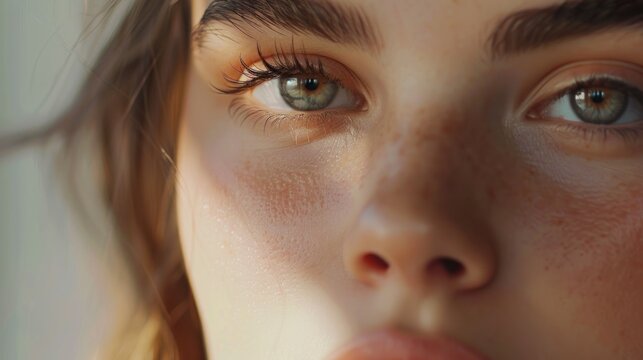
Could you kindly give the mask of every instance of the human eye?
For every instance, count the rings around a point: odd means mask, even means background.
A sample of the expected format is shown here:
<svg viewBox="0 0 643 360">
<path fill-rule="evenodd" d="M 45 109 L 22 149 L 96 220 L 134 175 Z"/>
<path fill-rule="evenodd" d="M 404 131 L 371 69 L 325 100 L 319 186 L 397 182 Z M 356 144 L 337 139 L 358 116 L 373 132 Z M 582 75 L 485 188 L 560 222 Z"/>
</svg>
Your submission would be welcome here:
<svg viewBox="0 0 643 360">
<path fill-rule="evenodd" d="M 356 101 L 355 96 L 338 81 L 330 79 L 321 74 L 313 73 L 301 73 L 291 75 L 279 76 L 278 78 L 266 81 L 255 88 L 252 92 L 254 98 L 268 108 L 285 111 L 291 110 L 298 111 L 318 111 L 328 109 L 350 108 L 356 105 Z"/>
<path fill-rule="evenodd" d="M 643 121 L 643 106 L 641 102 L 641 90 L 629 85 L 622 81 L 605 77 L 600 77 L 577 81 L 575 85 L 560 94 L 560 98 L 554 101 L 544 110 L 549 117 L 563 119 L 573 122 L 582 122 L 597 125 L 616 125 L 634 123 L 638 121 Z"/>
<path fill-rule="evenodd" d="M 639 150 L 643 145 L 643 69 L 634 65 L 614 62 L 582 63 L 565 67 L 547 78 L 530 99 L 526 113 L 526 120 L 537 121 L 548 126 L 549 133 L 564 146 L 570 149 L 585 152 L 592 152 L 597 155 L 621 155 L 630 150 Z"/>
<path fill-rule="evenodd" d="M 225 76 L 225 87 L 216 89 L 222 93 L 240 96 L 231 102 L 230 113 L 243 124 L 250 124 L 252 128 L 261 130 L 263 135 L 279 136 L 288 131 L 297 144 L 303 144 L 329 134 L 354 127 L 354 115 L 365 111 L 365 98 L 360 84 L 355 74 L 342 64 L 329 58 L 293 51 L 286 53 L 280 49 L 276 50 L 274 55 L 266 56 L 258 47 L 257 62 L 248 62 L 242 58 L 239 62 L 241 67 L 235 76 Z"/>
</svg>

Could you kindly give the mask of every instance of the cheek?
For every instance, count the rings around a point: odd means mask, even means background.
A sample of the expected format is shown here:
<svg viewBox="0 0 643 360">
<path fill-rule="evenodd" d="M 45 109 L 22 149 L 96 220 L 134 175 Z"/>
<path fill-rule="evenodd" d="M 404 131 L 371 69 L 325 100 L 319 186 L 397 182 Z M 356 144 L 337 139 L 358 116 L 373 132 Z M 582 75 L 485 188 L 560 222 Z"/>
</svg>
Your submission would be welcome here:
<svg viewBox="0 0 643 360">
<path fill-rule="evenodd" d="M 242 160 L 243 165 L 233 169 L 235 182 L 230 189 L 230 200 L 237 204 L 252 238 L 257 239 L 256 247 L 261 260 L 285 268 L 290 268 L 294 265 L 300 268 L 313 268 L 321 266 L 320 259 L 330 251 L 331 238 L 338 238 L 326 225 L 334 220 L 333 214 L 339 210 L 346 198 L 347 186 L 336 181 L 332 174 L 324 173 L 324 166 L 306 166 L 297 161 L 289 163 L 271 157 Z"/>
<path fill-rule="evenodd" d="M 574 310 L 573 315 L 578 325 L 594 330 L 597 342 L 615 352 L 627 350 L 629 354 L 643 355 L 643 343 L 640 338 L 643 333 L 643 228 L 640 224 L 631 226 L 626 237 L 614 239 L 613 243 L 603 246 L 597 246 L 593 251 L 597 253 L 594 257 L 594 265 L 586 264 L 584 268 L 580 268 L 569 274 L 568 293 L 570 297 L 582 299 Z"/>
<path fill-rule="evenodd" d="M 201 160 L 194 164 L 194 175 L 205 189 L 204 194 L 210 193 L 213 198 L 210 212 L 217 211 L 234 215 L 229 220 L 237 234 L 242 234 L 234 243 L 227 242 L 231 250 L 238 248 L 249 256 L 244 261 L 261 266 L 270 273 L 288 275 L 318 273 L 328 268 L 340 268 L 329 262 L 340 261 L 341 235 L 346 227 L 343 223 L 346 219 L 352 205 L 352 194 L 358 174 L 351 174 L 347 169 L 356 169 L 354 159 L 343 156 L 344 152 L 330 148 L 323 143 L 316 143 L 306 148 L 254 150 L 246 143 L 247 148 L 234 152 L 204 148 L 199 150 Z M 214 139 L 209 144 L 222 143 Z"/>
<path fill-rule="evenodd" d="M 208 90 L 197 79 L 192 83 L 195 88 L 186 105 L 185 126 L 180 140 L 179 163 L 186 185 L 184 190 L 193 192 L 194 202 L 185 206 L 198 210 L 191 218 L 186 215 L 187 228 L 201 229 L 199 244 L 214 242 L 226 247 L 226 251 L 246 255 L 240 262 L 260 265 L 271 271 L 294 274 L 293 265 L 306 268 L 319 267 L 330 252 L 340 249 L 335 241 L 342 230 L 341 222 L 351 201 L 351 187 L 356 177 L 347 170 L 359 168 L 341 147 L 341 141 L 319 141 L 303 146 L 290 148 L 275 144 L 274 139 L 258 134 L 247 126 L 243 126 L 228 114 L 229 98 L 207 98 Z"/>
<path fill-rule="evenodd" d="M 623 255 L 628 255 L 626 251 L 632 246 L 641 245 L 641 222 L 643 218 L 643 203 L 641 196 L 643 192 L 643 183 L 630 182 L 616 187 L 608 186 L 581 191 L 574 189 L 564 189 L 554 186 L 544 190 L 542 195 L 532 201 L 532 206 L 536 211 L 535 219 L 537 223 L 542 225 L 540 239 L 537 245 L 542 252 L 548 254 L 547 261 L 552 270 L 569 266 L 569 258 L 574 257 L 578 265 L 587 264 L 593 266 L 598 263 L 612 261 Z"/>
<path fill-rule="evenodd" d="M 577 206 L 566 206 L 570 221 L 561 224 L 558 220 L 552 218 L 552 238 L 565 239 L 565 244 L 556 251 L 548 251 L 552 270 L 561 275 L 566 282 L 566 295 L 570 298 L 578 300 L 573 312 L 577 324 L 596 331 L 596 340 L 613 349 L 627 349 L 641 353 L 643 349 L 640 336 L 643 330 L 643 209 L 640 196 L 634 197 L 628 195 L 628 190 L 610 197 L 598 198 L 594 201 L 577 202 Z"/>
<path fill-rule="evenodd" d="M 245 210 L 246 217 L 254 221 L 266 228 L 283 227 L 304 222 L 314 222 L 328 207 L 332 207 L 341 195 L 340 186 L 324 176 L 319 170 L 312 166 L 299 166 L 285 163 L 280 169 L 271 167 L 274 159 L 268 158 L 246 160 L 244 165 L 235 169 L 235 177 L 237 181 L 235 194 L 236 200 Z"/>
<path fill-rule="evenodd" d="M 566 316 L 571 316 L 571 323 L 587 332 L 600 347 L 616 351 L 625 349 L 640 354 L 643 350 L 639 336 L 643 331 L 643 211 L 643 184 L 635 176 L 624 182 L 603 173 L 592 177 L 592 184 L 579 180 L 572 186 L 572 182 L 544 185 L 547 181 L 540 182 L 539 195 L 531 197 L 528 205 L 533 211 L 532 224 L 537 235 L 532 249 L 550 284 L 547 288 L 553 297 L 564 299 Z"/>
</svg>

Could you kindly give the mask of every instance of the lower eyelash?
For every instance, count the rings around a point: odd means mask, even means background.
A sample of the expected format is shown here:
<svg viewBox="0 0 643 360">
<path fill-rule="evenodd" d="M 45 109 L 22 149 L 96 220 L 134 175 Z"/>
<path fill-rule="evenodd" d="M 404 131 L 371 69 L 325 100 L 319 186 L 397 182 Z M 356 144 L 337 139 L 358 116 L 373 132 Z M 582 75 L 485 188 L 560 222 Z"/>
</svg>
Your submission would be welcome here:
<svg viewBox="0 0 643 360">
<path fill-rule="evenodd" d="M 278 128 L 282 121 L 292 117 L 294 115 L 299 116 L 304 114 L 295 114 L 291 115 L 280 113 L 276 113 L 247 104 L 243 99 L 236 99 L 231 102 L 229 109 L 229 113 L 231 117 L 239 121 L 240 125 L 242 126 L 248 122 L 252 122 L 251 128 L 255 128 L 259 123 L 263 123 L 263 128 L 264 134 L 269 125 L 273 128 Z"/>
<path fill-rule="evenodd" d="M 557 130 L 577 136 L 584 141 L 590 142 L 601 141 L 604 143 L 611 141 L 613 137 L 618 137 L 622 139 L 622 141 L 628 145 L 635 145 L 641 143 L 641 138 L 643 135 L 643 126 L 639 127 L 622 127 L 606 126 L 586 125 L 588 126 L 563 123 L 554 125 Z"/>
<path fill-rule="evenodd" d="M 357 137 L 358 131 L 358 122 L 353 119 L 350 114 L 344 112 L 334 111 L 278 113 L 263 109 L 253 105 L 243 98 L 237 98 L 230 103 L 229 112 L 232 118 L 239 122 L 240 126 L 248 126 L 252 129 L 261 129 L 264 136 L 270 131 L 288 131 L 295 145 L 302 145 L 333 133 L 347 132 L 353 137 Z M 305 139 L 300 139 L 303 131 L 305 134 Z"/>
</svg>

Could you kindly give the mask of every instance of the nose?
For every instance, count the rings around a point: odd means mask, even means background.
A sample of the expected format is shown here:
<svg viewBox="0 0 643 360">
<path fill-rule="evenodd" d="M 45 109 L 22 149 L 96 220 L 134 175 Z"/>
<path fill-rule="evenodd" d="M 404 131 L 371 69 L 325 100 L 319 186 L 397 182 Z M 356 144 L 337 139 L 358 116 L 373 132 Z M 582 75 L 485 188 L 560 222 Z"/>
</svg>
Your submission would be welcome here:
<svg viewBox="0 0 643 360">
<path fill-rule="evenodd" d="M 369 286 L 382 286 L 385 282 L 396 281 L 405 283 L 407 287 L 420 291 L 443 290 L 451 292 L 469 291 L 482 288 L 492 280 L 495 269 L 493 250 L 484 232 L 479 224 L 457 224 L 446 218 L 419 219 L 411 214 L 402 212 L 398 210 L 371 205 L 364 209 L 350 238 L 345 242 L 344 257 L 345 268 L 352 278 Z"/>
<path fill-rule="evenodd" d="M 476 206 L 475 181 L 463 168 L 463 161 L 458 161 L 457 156 L 446 156 L 450 149 L 442 148 L 438 156 L 424 156 L 422 165 L 396 157 L 395 171 L 388 171 L 386 165 L 379 172 L 383 176 L 372 176 L 373 181 L 364 188 L 373 189 L 363 199 L 361 207 L 344 243 L 343 256 L 344 266 L 350 277 L 366 285 L 376 287 L 389 282 L 403 282 L 410 290 L 464 292 L 483 288 L 491 282 L 496 271 L 496 259 L 492 232 L 481 206 Z M 437 152 L 424 151 L 424 155 Z"/>
</svg>

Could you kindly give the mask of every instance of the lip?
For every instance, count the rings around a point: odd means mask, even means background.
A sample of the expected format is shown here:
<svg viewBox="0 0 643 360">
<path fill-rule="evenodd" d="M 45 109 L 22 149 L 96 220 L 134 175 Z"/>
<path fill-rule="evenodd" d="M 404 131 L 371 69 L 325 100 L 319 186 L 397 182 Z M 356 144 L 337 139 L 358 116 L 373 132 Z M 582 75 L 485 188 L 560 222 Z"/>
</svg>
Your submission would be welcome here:
<svg viewBox="0 0 643 360">
<path fill-rule="evenodd" d="M 395 330 L 383 330 L 359 336 L 331 356 L 328 360 L 392 360 L 396 359 L 413 360 L 484 360 L 486 359 L 457 341 L 443 337 L 428 337 L 405 333 Z"/>
</svg>

